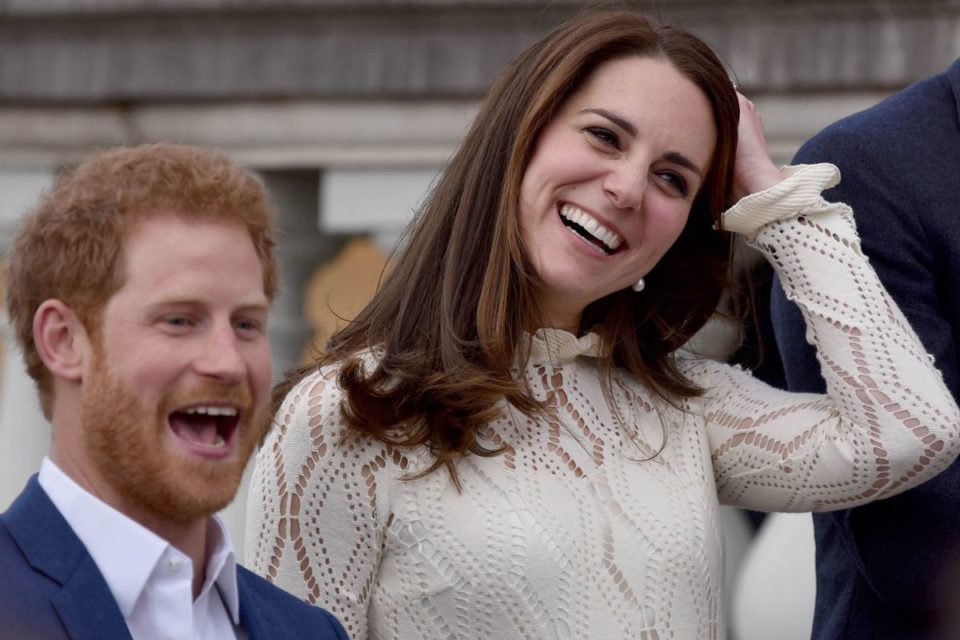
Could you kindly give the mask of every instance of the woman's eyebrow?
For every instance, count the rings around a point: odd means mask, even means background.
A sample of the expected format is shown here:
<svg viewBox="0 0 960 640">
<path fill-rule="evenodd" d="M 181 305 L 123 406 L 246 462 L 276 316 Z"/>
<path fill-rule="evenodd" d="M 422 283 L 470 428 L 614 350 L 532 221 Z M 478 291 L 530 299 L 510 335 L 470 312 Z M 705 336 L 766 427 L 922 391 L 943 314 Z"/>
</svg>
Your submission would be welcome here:
<svg viewBox="0 0 960 640">
<path fill-rule="evenodd" d="M 637 134 L 637 129 L 632 123 L 620 116 L 614 113 L 604 109 L 592 108 L 581 110 L 581 113 L 593 113 L 601 116 L 609 120 L 634 138 Z"/>
<path fill-rule="evenodd" d="M 678 152 L 671 151 L 664 154 L 664 159 L 675 164 L 682 166 L 690 170 L 702 179 L 703 176 L 703 172 L 695 163 L 684 155 Z"/>
<path fill-rule="evenodd" d="M 614 113 L 604 109 L 596 108 L 588 108 L 580 111 L 580 113 L 591 113 L 599 115 L 607 119 L 620 128 L 632 137 L 636 137 L 638 132 L 636 127 L 629 121 L 622 117 Z M 675 164 L 682 166 L 694 172 L 698 176 L 702 178 L 703 174 L 702 169 L 695 163 L 683 154 L 679 152 L 671 151 L 664 154 L 664 159 Z"/>
</svg>

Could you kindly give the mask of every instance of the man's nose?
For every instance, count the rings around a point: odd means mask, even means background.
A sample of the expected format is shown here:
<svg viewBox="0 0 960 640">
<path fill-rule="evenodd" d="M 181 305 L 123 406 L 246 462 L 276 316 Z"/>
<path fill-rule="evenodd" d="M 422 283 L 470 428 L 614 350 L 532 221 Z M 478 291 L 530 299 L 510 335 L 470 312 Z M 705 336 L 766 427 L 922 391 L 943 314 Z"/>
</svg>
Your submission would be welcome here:
<svg viewBox="0 0 960 640">
<path fill-rule="evenodd" d="M 195 361 L 195 369 L 202 375 L 213 378 L 224 383 L 235 383 L 240 381 L 245 377 L 246 365 L 240 349 L 239 339 L 231 325 L 222 326 L 218 325 L 213 327 L 203 339 L 202 347 Z"/>
</svg>

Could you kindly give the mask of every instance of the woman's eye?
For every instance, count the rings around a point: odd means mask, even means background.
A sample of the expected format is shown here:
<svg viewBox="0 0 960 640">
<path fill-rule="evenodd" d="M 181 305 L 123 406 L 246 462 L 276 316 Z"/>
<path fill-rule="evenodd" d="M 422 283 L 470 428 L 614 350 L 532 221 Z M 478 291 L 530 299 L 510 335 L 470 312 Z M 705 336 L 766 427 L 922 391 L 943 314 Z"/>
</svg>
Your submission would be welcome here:
<svg viewBox="0 0 960 640">
<path fill-rule="evenodd" d="M 586 130 L 591 136 L 606 145 L 619 149 L 619 138 L 615 132 L 603 127 L 589 127 Z"/>
<path fill-rule="evenodd" d="M 666 182 L 680 195 L 686 197 L 689 192 L 689 188 L 685 179 L 677 173 L 670 171 L 659 173 L 659 176 Z"/>
</svg>

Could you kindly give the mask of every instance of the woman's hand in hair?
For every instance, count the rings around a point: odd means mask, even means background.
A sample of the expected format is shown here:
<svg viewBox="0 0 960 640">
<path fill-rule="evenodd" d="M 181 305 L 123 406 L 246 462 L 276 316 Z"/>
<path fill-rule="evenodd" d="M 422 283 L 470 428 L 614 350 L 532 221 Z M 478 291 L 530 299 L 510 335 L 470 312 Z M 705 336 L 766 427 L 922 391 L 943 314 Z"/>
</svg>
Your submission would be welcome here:
<svg viewBox="0 0 960 640">
<path fill-rule="evenodd" d="M 736 201 L 748 195 L 762 191 L 782 181 L 786 177 L 774 164 L 770 156 L 763 130 L 760 114 L 751 101 L 738 92 L 740 111 L 740 118 L 738 128 L 738 143 L 734 171 L 733 196 Z"/>
</svg>

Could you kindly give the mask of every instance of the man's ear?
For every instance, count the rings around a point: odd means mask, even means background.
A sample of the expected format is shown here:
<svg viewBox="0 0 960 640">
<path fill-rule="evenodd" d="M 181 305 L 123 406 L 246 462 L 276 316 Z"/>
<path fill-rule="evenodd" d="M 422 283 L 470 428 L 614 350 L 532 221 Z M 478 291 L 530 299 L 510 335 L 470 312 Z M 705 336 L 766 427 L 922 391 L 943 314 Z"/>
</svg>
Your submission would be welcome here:
<svg viewBox="0 0 960 640">
<path fill-rule="evenodd" d="M 33 327 L 33 336 L 35 345 L 40 358 L 54 377 L 75 381 L 80 380 L 84 369 L 84 363 L 89 350 L 89 338 L 83 324 L 70 306 L 58 299 L 48 299 L 39 306 L 34 316 Z"/>
</svg>

